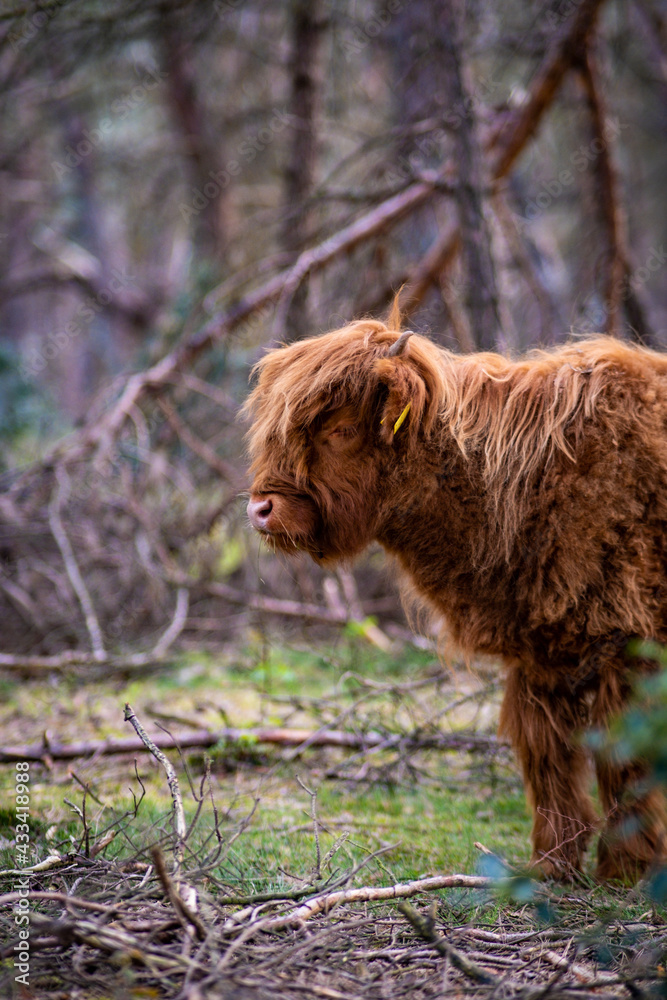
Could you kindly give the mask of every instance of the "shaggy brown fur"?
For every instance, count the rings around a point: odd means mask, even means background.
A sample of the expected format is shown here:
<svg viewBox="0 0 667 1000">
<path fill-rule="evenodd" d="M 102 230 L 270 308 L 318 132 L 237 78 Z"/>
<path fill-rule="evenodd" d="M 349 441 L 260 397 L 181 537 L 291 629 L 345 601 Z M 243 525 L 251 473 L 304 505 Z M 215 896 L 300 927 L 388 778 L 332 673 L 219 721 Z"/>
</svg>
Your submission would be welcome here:
<svg viewBox="0 0 667 1000">
<path fill-rule="evenodd" d="M 249 514 L 256 527 L 283 551 L 305 550 L 322 563 L 351 558 L 376 539 L 397 559 L 418 597 L 442 618 L 462 649 L 502 657 L 508 672 L 500 727 L 516 747 L 534 814 L 534 861 L 548 874 L 566 876 L 578 868 L 597 819 L 588 793 L 589 761 L 578 735 L 589 722 L 602 727 L 629 697 L 631 672 L 650 668 L 623 654 L 631 636 L 667 641 L 667 357 L 602 336 L 511 361 L 495 354 L 455 355 L 414 334 L 398 357 L 387 356 L 399 333 L 376 321 L 360 321 L 334 332 L 270 352 L 257 366 L 259 378 L 245 409 L 254 418 L 249 438 L 254 479 Z M 605 819 L 598 851 L 599 877 L 632 879 L 665 854 L 665 812 L 660 795 L 639 788 L 642 765 L 595 761 Z M 400 429 L 393 428 L 409 402 L 411 407 Z"/>
</svg>

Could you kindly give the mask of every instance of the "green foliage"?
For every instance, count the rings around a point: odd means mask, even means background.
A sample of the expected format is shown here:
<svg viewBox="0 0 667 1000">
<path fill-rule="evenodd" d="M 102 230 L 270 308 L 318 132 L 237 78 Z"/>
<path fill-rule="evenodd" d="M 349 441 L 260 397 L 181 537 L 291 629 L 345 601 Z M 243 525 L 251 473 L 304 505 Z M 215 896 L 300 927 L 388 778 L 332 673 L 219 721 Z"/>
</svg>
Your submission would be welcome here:
<svg viewBox="0 0 667 1000">
<path fill-rule="evenodd" d="M 362 621 L 350 620 L 345 627 L 346 632 L 351 636 L 366 638 L 368 633 L 369 628 L 377 627 L 378 623 L 376 618 L 372 616 L 368 616 Z"/>
</svg>

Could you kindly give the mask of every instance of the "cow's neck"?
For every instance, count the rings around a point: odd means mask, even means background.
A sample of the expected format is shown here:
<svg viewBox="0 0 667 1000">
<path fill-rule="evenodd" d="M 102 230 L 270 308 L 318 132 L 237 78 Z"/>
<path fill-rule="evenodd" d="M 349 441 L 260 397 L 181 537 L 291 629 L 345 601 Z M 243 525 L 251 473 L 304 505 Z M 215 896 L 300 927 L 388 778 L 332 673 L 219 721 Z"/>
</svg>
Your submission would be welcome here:
<svg viewBox="0 0 667 1000">
<path fill-rule="evenodd" d="M 502 627 L 502 622 L 513 620 L 515 615 L 503 606 L 513 599 L 509 568 L 501 553 L 492 505 L 485 493 L 481 456 L 463 457 L 453 442 L 445 443 L 441 448 L 425 445 L 410 465 L 397 466 L 388 482 L 387 499 L 378 540 L 388 553 L 395 557 L 419 597 L 446 618 L 454 635 L 465 647 L 506 655 L 511 640 Z M 435 549 L 439 554 L 438 560 L 432 559 Z"/>
</svg>

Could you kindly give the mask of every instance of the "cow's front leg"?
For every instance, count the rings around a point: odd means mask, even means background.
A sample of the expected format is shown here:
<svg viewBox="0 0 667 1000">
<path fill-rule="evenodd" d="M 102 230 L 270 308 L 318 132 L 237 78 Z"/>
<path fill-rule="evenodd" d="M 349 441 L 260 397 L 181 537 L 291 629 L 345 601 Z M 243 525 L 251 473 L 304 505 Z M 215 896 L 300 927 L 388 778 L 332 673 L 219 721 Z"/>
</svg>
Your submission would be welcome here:
<svg viewBox="0 0 667 1000">
<path fill-rule="evenodd" d="M 576 738 L 578 733 L 586 724 L 585 705 L 567 688 L 551 689 L 537 683 L 532 679 L 529 667 L 520 665 L 510 667 L 500 721 L 500 732 L 509 738 L 518 756 L 534 818 L 532 834 L 533 854 L 532 861 L 546 876 L 569 880 L 580 868 L 590 836 L 598 823 L 589 793 L 590 766 L 587 754 Z"/>
</svg>

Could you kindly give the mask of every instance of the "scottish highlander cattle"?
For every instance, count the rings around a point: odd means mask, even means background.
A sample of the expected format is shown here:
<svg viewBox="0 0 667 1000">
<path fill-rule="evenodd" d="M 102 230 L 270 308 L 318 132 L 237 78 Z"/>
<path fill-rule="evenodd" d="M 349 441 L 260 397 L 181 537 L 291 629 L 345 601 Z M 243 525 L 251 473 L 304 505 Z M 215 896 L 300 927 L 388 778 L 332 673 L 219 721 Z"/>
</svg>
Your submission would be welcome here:
<svg viewBox="0 0 667 1000">
<path fill-rule="evenodd" d="M 442 623 L 463 651 L 502 658 L 507 680 L 499 727 L 516 749 L 533 813 L 533 861 L 545 875 L 567 879 L 580 869 L 591 836 L 599 825 L 597 876 L 631 881 L 665 856 L 665 810 L 661 792 L 642 786 L 643 764 L 600 755 L 591 759 L 581 735 L 587 726 L 603 727 L 626 704 L 635 674 L 651 670 L 651 663 L 628 656 L 626 646 L 633 637 L 667 640 L 667 356 L 602 336 L 509 360 L 495 353 L 455 355 L 422 336 L 364 319 L 333 332 L 271 351 L 257 364 L 257 383 L 247 402 L 252 483 L 248 513 L 252 525 L 277 549 L 287 553 L 306 552 L 323 565 L 353 558 L 375 539 L 398 564 L 411 591 Z M 603 817 L 599 820 L 589 794 L 594 762 Z"/>
</svg>

